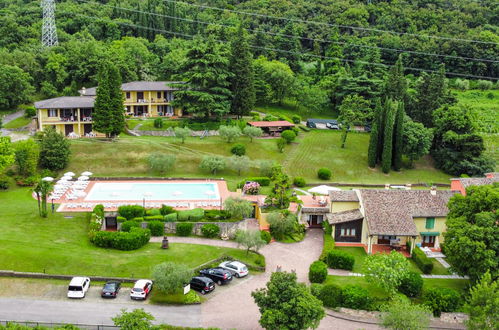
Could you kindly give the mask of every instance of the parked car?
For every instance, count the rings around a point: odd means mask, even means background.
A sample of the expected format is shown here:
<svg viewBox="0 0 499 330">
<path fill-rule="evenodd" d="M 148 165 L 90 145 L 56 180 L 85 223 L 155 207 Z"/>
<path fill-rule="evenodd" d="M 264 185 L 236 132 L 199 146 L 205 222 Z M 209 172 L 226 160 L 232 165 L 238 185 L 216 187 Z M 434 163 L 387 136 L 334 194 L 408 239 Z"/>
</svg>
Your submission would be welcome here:
<svg viewBox="0 0 499 330">
<path fill-rule="evenodd" d="M 69 298 L 84 298 L 86 293 L 88 290 L 90 286 L 90 278 L 86 277 L 73 277 L 68 287 L 68 291 L 67 296 Z"/>
<path fill-rule="evenodd" d="M 222 268 L 218 267 L 216 268 L 212 268 L 200 270 L 199 273 L 203 276 L 207 277 L 211 279 L 217 283 L 218 285 L 222 285 L 230 282 L 233 278 L 231 272 Z"/>
<path fill-rule="evenodd" d="M 117 295 L 121 287 L 121 282 L 117 281 L 109 281 L 104 285 L 101 293 L 101 297 L 106 298 L 116 298 Z"/>
<path fill-rule="evenodd" d="M 236 261 L 225 261 L 220 264 L 219 267 L 230 271 L 232 275 L 238 278 L 246 276 L 249 272 L 247 266 L 244 264 L 240 262 Z"/>
<path fill-rule="evenodd" d="M 199 276 L 195 277 L 193 277 L 190 282 L 190 285 L 191 289 L 198 291 L 203 295 L 212 291 L 215 290 L 215 284 L 213 280 L 207 277 Z"/>
<path fill-rule="evenodd" d="M 338 130 L 340 129 L 340 125 L 336 123 L 332 123 L 328 122 L 327 124 L 326 122 L 326 127 L 330 129 Z"/>
<path fill-rule="evenodd" d="M 131 299 L 141 300 L 145 300 L 151 291 L 152 289 L 153 282 L 150 280 L 144 279 L 142 279 L 135 282 L 134 286 L 131 291 L 130 295 Z"/>
</svg>

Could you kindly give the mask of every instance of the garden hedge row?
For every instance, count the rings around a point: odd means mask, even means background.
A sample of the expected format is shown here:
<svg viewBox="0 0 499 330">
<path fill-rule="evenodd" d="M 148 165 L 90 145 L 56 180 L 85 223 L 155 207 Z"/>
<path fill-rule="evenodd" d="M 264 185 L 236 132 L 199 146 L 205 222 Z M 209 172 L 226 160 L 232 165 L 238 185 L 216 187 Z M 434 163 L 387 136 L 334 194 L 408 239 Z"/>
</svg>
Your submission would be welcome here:
<svg viewBox="0 0 499 330">
<path fill-rule="evenodd" d="M 210 238 L 214 238 L 218 236 L 220 232 L 220 229 L 218 225 L 214 224 L 206 224 L 201 227 L 201 232 L 204 237 Z"/>
<path fill-rule="evenodd" d="M 434 316 L 439 316 L 443 312 L 455 312 L 461 305 L 463 300 L 460 294 L 455 290 L 448 288 L 430 288 L 432 289 L 425 290 L 423 294 L 423 304 L 429 306 L 433 312 Z"/>
<path fill-rule="evenodd" d="M 404 294 L 409 297 L 416 297 L 420 295 L 423 287 L 423 280 L 422 276 L 418 273 L 414 272 L 409 272 L 407 276 L 403 278 L 401 284 L 399 285 L 398 290 Z"/>
<path fill-rule="evenodd" d="M 165 231 L 165 226 L 163 222 L 161 221 L 150 221 L 149 223 L 148 221 L 147 228 L 151 231 L 151 235 L 154 236 L 163 236 Z"/>
<path fill-rule="evenodd" d="M 373 306 L 374 298 L 370 297 L 368 290 L 357 285 L 348 285 L 343 288 L 335 284 L 327 284 L 323 285 L 317 284 L 312 284 L 311 289 L 311 293 L 324 303 L 323 305 L 330 308 L 343 307 L 355 309 L 370 310 Z"/>
<path fill-rule="evenodd" d="M 330 268 L 337 269 L 353 270 L 353 265 L 354 267 L 355 260 L 353 256 L 345 252 L 340 250 L 333 249 L 328 252 L 328 253 L 325 258 L 325 262 Z"/>
<path fill-rule="evenodd" d="M 176 226 L 176 234 L 179 236 L 187 236 L 191 235 L 193 228 L 193 223 L 189 223 L 186 222 L 182 223 L 177 223 Z"/>
<path fill-rule="evenodd" d="M 413 250 L 412 258 L 416 264 L 421 270 L 424 274 L 429 274 L 432 272 L 433 268 L 433 264 L 430 258 L 428 258 L 425 254 L 419 247 L 415 247 Z"/>
<path fill-rule="evenodd" d="M 99 247 L 106 248 L 112 248 L 125 251 L 134 250 L 138 249 L 148 243 L 151 237 L 151 233 L 149 229 L 131 228 L 129 232 L 125 232 L 121 231 L 116 232 L 100 231 L 96 233 L 91 240 L 92 243 Z"/>
</svg>

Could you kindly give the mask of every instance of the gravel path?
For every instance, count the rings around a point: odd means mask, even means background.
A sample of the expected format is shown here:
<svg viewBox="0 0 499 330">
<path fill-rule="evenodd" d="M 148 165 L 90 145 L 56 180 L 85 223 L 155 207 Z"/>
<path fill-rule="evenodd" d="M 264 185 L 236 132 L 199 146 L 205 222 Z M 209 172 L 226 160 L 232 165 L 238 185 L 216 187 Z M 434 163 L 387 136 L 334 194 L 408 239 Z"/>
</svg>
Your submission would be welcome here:
<svg viewBox="0 0 499 330">
<path fill-rule="evenodd" d="M 3 128 L 0 128 L 0 136 L 10 136 L 12 142 L 28 139 L 30 137 L 26 134 L 17 132 L 7 129 Z M 24 114 L 24 110 L 21 110 L 16 112 L 5 115 L 2 119 L 2 124 L 4 125 L 14 120 L 23 116 Z"/>
</svg>

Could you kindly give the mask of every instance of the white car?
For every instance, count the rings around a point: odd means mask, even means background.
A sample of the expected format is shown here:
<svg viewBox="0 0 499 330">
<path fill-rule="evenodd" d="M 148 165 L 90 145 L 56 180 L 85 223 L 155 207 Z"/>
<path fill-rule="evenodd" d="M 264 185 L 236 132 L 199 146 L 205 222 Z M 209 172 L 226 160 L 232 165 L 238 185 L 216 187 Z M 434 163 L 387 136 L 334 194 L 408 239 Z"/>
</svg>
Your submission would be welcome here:
<svg viewBox="0 0 499 330">
<path fill-rule="evenodd" d="M 154 283 L 150 280 L 145 279 L 141 279 L 137 281 L 136 281 L 133 288 L 132 289 L 130 295 L 131 299 L 141 300 L 145 300 L 152 289 L 152 284 Z"/>
<path fill-rule="evenodd" d="M 238 278 L 246 276 L 249 272 L 247 266 L 244 264 L 240 262 L 236 261 L 225 261 L 220 264 L 219 267 L 230 271 L 234 276 Z"/>
<path fill-rule="evenodd" d="M 69 285 L 67 296 L 69 298 L 84 298 L 86 293 L 88 290 L 90 286 L 90 278 L 86 277 L 73 277 Z"/>
</svg>

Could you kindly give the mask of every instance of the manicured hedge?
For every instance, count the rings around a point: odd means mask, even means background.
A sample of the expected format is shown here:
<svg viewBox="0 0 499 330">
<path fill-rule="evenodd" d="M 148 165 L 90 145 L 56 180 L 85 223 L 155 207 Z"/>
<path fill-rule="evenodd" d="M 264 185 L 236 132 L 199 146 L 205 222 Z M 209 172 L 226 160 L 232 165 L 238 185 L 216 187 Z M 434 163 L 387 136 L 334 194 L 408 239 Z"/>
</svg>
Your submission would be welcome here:
<svg viewBox="0 0 499 330">
<path fill-rule="evenodd" d="M 319 260 L 312 263 L 309 268 L 308 278 L 311 283 L 323 283 L 326 279 L 328 274 L 327 265 L 323 262 Z"/>
<path fill-rule="evenodd" d="M 218 236 L 220 232 L 220 227 L 215 224 L 206 224 L 201 227 L 201 231 L 203 236 L 209 238 L 213 238 Z"/>
<path fill-rule="evenodd" d="M 259 233 L 261 234 L 261 238 L 268 244 L 271 242 L 272 238 L 270 232 L 263 230 Z"/>
<path fill-rule="evenodd" d="M 152 216 L 147 216 L 143 217 L 144 221 L 162 221 L 164 220 L 164 216 L 160 215 L 150 215 Z"/>
<path fill-rule="evenodd" d="M 139 222 L 144 222 L 144 220 L 145 222 L 144 217 L 134 217 L 136 218 L 132 218 L 131 220 Z"/>
<path fill-rule="evenodd" d="M 118 208 L 118 212 L 120 216 L 124 217 L 130 220 L 137 217 L 141 217 L 145 214 L 145 210 L 142 206 L 136 205 L 123 205 Z"/>
<path fill-rule="evenodd" d="M 231 148 L 231 153 L 238 156 L 242 156 L 246 154 L 246 148 L 244 144 L 238 143 Z"/>
<path fill-rule="evenodd" d="M 419 247 L 415 247 L 413 250 L 412 258 L 416 264 L 421 270 L 424 274 L 431 274 L 431 273 L 433 269 L 433 264 L 432 262 Z"/>
<path fill-rule="evenodd" d="M 259 183 L 262 186 L 269 186 L 271 181 L 269 177 L 250 177 L 246 179 L 246 181 L 250 181 Z"/>
<path fill-rule="evenodd" d="M 231 216 L 229 212 L 225 210 L 222 210 L 213 209 L 209 210 L 205 210 L 204 213 L 204 218 L 211 221 L 221 221 L 225 220 L 230 219 Z"/>
<path fill-rule="evenodd" d="M 341 304 L 343 307 L 355 309 L 364 309 L 362 310 L 368 309 L 371 301 L 368 290 L 357 285 L 348 285 L 343 288 L 342 293 L 342 302 Z"/>
<path fill-rule="evenodd" d="M 193 228 L 193 223 L 177 223 L 176 226 L 176 234 L 179 236 L 187 236 L 191 235 Z"/>
<path fill-rule="evenodd" d="M 448 288 L 430 288 L 432 289 L 425 290 L 423 294 L 423 303 L 431 308 L 435 316 L 440 316 L 441 312 L 453 312 L 457 310 L 460 306 L 462 300 L 460 294 L 455 290 Z"/>
<path fill-rule="evenodd" d="M 335 248 L 335 242 L 332 236 L 331 237 L 332 226 L 324 222 L 324 227 L 325 231 L 324 240 L 323 250 L 319 259 L 327 264 L 326 260 L 329 253 L 329 252 Z"/>
<path fill-rule="evenodd" d="M 130 220 L 123 222 L 121 225 L 120 230 L 124 232 L 130 232 L 131 228 L 140 228 L 140 222 L 135 221 L 131 220 Z"/>
<path fill-rule="evenodd" d="M 151 237 L 151 233 L 149 229 L 133 228 L 129 232 L 125 232 L 121 231 L 117 232 L 100 231 L 96 233 L 92 239 L 92 243 L 99 247 L 108 248 L 114 248 L 120 250 L 134 250 L 138 249 L 148 243 Z"/>
<path fill-rule="evenodd" d="M 147 228 L 151 231 L 151 235 L 154 236 L 163 236 L 164 234 L 164 223 L 161 221 L 150 221 L 149 223 L 148 221 Z"/>
<path fill-rule="evenodd" d="M 121 216 L 117 216 L 117 222 L 121 223 L 127 221 L 127 219 Z"/>
<path fill-rule="evenodd" d="M 171 214 L 176 212 L 173 208 L 173 207 L 165 205 L 161 205 L 163 206 L 159 209 L 161 215 L 166 215 Z"/>
<path fill-rule="evenodd" d="M 148 209 L 145 214 L 147 215 L 145 216 L 154 216 L 161 215 L 160 209 Z"/>
<path fill-rule="evenodd" d="M 301 120 L 301 116 L 297 115 L 292 115 L 291 119 L 294 124 L 300 124 Z"/>
<path fill-rule="evenodd" d="M 331 177 L 331 170 L 330 170 L 327 168 L 320 168 L 317 173 L 319 179 L 325 180 L 329 180 Z"/>
<path fill-rule="evenodd" d="M 204 210 L 200 208 L 196 208 L 196 209 L 181 211 L 177 213 L 178 222 L 179 221 L 197 221 L 201 220 L 204 216 Z"/>
<path fill-rule="evenodd" d="M 334 249 L 329 251 L 326 257 L 326 261 L 325 261 L 330 268 L 339 269 L 352 270 L 355 262 L 355 260 L 353 256 L 343 251 Z"/>
<path fill-rule="evenodd" d="M 304 178 L 302 177 L 295 177 L 293 181 L 293 184 L 297 187 L 304 187 L 306 186 L 306 182 Z"/>
<path fill-rule="evenodd" d="M 403 278 L 398 290 L 404 294 L 410 297 L 416 297 L 420 295 L 423 287 L 423 279 L 419 273 L 413 272 L 409 272 L 407 276 Z"/>
<path fill-rule="evenodd" d="M 167 222 L 173 222 L 177 221 L 177 213 L 171 213 L 164 216 L 164 221 Z"/>
<path fill-rule="evenodd" d="M 320 291 L 318 298 L 322 301 L 324 306 L 326 307 L 335 308 L 341 306 L 342 304 L 343 291 L 342 288 L 335 284 L 325 284 L 327 285 L 323 285 Z"/>
</svg>

